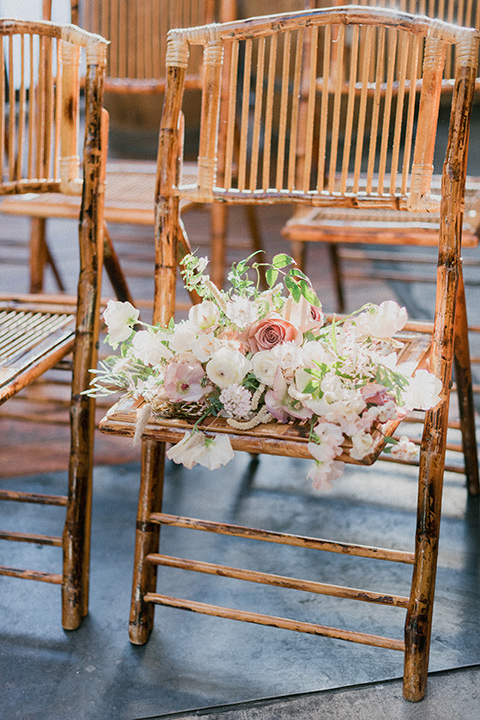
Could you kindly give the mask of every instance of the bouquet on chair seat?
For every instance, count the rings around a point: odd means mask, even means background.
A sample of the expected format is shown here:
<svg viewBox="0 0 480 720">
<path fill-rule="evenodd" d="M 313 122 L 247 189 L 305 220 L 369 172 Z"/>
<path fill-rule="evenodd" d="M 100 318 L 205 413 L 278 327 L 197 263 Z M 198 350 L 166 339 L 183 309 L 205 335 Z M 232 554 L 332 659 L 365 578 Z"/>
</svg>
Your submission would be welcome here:
<svg viewBox="0 0 480 720">
<path fill-rule="evenodd" d="M 110 300 L 103 315 L 108 329 L 107 342 L 121 353 L 106 358 L 95 373 L 89 394 L 97 396 L 122 391 L 144 401 L 138 412 L 136 437 L 140 437 L 151 415 L 188 418 L 194 421 L 192 429 L 166 453 L 170 459 L 189 468 L 198 463 L 214 470 L 234 457 L 228 434 L 208 435 L 200 429 L 202 421 L 210 415 L 222 417 L 236 431 L 248 430 L 265 423 L 297 423 L 309 428 L 308 450 L 315 462 L 308 474 L 316 488 L 326 487 L 343 472 L 344 463 L 338 460 L 346 439 L 351 441 L 350 457 L 359 462 L 371 452 L 373 430 L 413 409 L 429 409 L 437 404 L 443 384 L 424 368 L 411 377 L 412 368 L 396 356 L 403 343 L 393 337 L 407 322 L 407 312 L 392 301 L 365 306 L 350 315 L 325 320 L 321 304 L 308 278 L 287 254 L 275 255 L 271 264 L 252 262 L 251 257 L 233 265 L 228 277 L 232 287 L 227 291 L 218 289 L 206 274 L 207 260 L 191 254 L 184 258 L 182 272 L 186 289 L 195 290 L 203 301 L 191 308 L 186 319 L 163 328 L 139 322 L 139 312 L 130 304 Z M 398 441 L 386 438 L 386 451 L 408 460 L 416 453 L 415 445 L 404 436 Z M 263 267 L 269 290 L 259 290 L 259 272 Z"/>
</svg>

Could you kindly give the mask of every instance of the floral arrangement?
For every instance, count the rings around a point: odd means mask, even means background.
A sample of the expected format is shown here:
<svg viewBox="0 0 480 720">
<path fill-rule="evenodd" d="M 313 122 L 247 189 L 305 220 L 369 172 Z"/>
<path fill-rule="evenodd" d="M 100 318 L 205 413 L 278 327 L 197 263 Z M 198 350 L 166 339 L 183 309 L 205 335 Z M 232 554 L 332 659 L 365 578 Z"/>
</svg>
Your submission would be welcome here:
<svg viewBox="0 0 480 720">
<path fill-rule="evenodd" d="M 227 291 L 218 289 L 206 274 L 207 260 L 191 254 L 184 258 L 182 272 L 186 288 L 197 292 L 202 301 L 191 308 L 187 319 L 162 328 L 139 321 L 139 311 L 127 302 L 109 301 L 103 316 L 108 329 L 107 341 L 114 350 L 120 345 L 120 356 L 109 356 L 95 372 L 89 394 L 97 396 L 125 390 L 132 397 L 144 400 L 137 413 L 136 437 L 140 437 L 151 414 L 196 420 L 192 430 L 166 452 L 169 458 L 190 468 L 198 463 L 212 470 L 226 464 L 234 456 L 228 434 L 207 435 L 200 429 L 202 421 L 210 415 L 223 417 L 235 430 L 250 429 L 262 423 L 301 423 L 309 429 L 308 449 L 315 461 L 308 474 L 316 489 L 324 488 L 343 473 L 344 463 L 339 461 L 345 439 L 351 439 L 350 457 L 361 461 L 373 449 L 372 429 L 406 414 L 411 408 L 426 409 L 437 405 L 442 382 L 425 370 L 418 370 L 413 378 L 408 363 L 399 364 L 396 354 L 402 344 L 392 337 L 406 324 L 407 312 L 392 301 L 366 306 L 348 316 L 325 323 L 321 304 L 308 278 L 287 254 L 277 254 L 271 264 L 252 262 L 253 256 L 233 265 L 228 277 L 232 287 Z M 404 436 L 398 442 L 387 438 L 385 451 L 410 460 L 416 453 L 415 445 Z M 259 291 L 259 268 L 266 268 L 267 291 Z"/>
</svg>

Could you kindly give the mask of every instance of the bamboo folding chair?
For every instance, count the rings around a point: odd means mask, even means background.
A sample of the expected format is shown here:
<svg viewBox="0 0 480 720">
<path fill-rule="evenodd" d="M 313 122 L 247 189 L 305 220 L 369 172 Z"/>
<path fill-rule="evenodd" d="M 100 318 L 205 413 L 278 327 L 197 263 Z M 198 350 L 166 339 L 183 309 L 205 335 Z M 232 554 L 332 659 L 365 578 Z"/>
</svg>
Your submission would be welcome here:
<svg viewBox="0 0 480 720">
<path fill-rule="evenodd" d="M 68 492 L 65 496 L 0 489 L 0 500 L 65 507 L 66 516 L 63 534 L 58 536 L 8 530 L 0 532 L 0 539 L 60 547 L 63 551 L 63 570 L 59 573 L 0 566 L 0 575 L 58 584 L 62 589 L 62 622 L 65 629 L 75 629 L 88 611 L 88 593 L 92 460 L 95 403 L 81 392 L 89 385 L 89 369 L 95 365 L 97 357 L 103 241 L 103 183 L 107 150 L 107 116 L 102 107 L 107 42 L 72 25 L 2 19 L 0 23 L 1 53 L 0 87 L 1 106 L 2 172 L 0 194 L 4 197 L 34 193 L 39 195 L 58 193 L 80 197 L 78 239 L 80 251 L 80 270 L 77 296 L 0 294 L 0 405 L 10 399 L 73 351 L 71 403 L 71 445 Z M 80 111 L 85 119 L 84 141 L 80 137 Z M 80 93 L 80 73 L 85 72 L 84 91 Z M 80 157 L 83 162 L 83 174 L 79 175 Z"/>
<path fill-rule="evenodd" d="M 345 278 L 382 278 L 402 282 L 410 282 L 420 276 L 391 269 L 392 265 L 411 261 L 409 252 L 398 253 L 399 246 L 436 247 L 440 222 L 439 214 L 432 208 L 425 208 L 410 219 L 406 219 L 403 213 L 393 210 L 366 208 L 359 213 L 347 208 L 304 208 L 298 208 L 282 229 L 282 236 L 290 242 L 291 252 L 301 267 L 305 267 L 308 244 L 312 242 L 328 243 L 338 310 L 345 311 Z M 462 26 L 480 28 L 480 4 L 475 0 L 459 2 L 455 0 L 378 0 L 375 5 L 439 19 Z M 464 248 L 477 247 L 480 233 L 480 177 L 467 177 L 463 223 L 462 244 Z M 357 87 L 359 92 L 362 83 L 372 83 L 373 79 L 373 47 L 364 64 L 357 69 Z M 451 93 L 453 87 L 454 49 L 447 52 L 442 89 L 443 93 Z M 400 103 L 405 101 L 403 92 L 394 84 L 389 87 L 385 84 L 384 89 L 379 88 L 378 97 L 370 99 L 368 113 L 374 104 L 383 102 L 381 96 L 383 92 L 391 92 Z M 330 70 L 331 76 L 332 99 L 335 93 L 335 85 L 339 83 L 342 70 L 335 58 Z M 360 267 L 375 261 L 390 264 L 389 270 L 375 268 L 371 275 Z M 416 254 L 416 263 L 431 265 L 431 256 Z M 383 249 L 356 250 L 350 246 L 355 244 L 364 246 L 383 245 Z M 432 185 L 438 193 L 441 180 L 439 175 L 433 175 Z M 391 60 L 390 68 L 397 62 L 408 62 L 407 56 Z M 306 7 L 314 7 L 319 4 L 317 0 L 306 0 Z M 348 270 L 344 267 L 344 261 L 353 261 L 354 266 Z M 356 4 L 360 6 L 371 5 L 367 0 L 359 0 Z M 335 0 L 331 5 L 343 5 L 342 0 Z M 299 155 L 303 154 L 306 148 L 299 146 Z M 480 88 L 480 78 L 476 79 L 476 89 Z M 342 105 L 346 106 L 347 98 L 345 93 Z M 349 61 L 345 50 L 345 62 Z M 387 70 L 385 66 L 384 73 L 385 81 Z M 308 76 L 303 81 L 308 84 Z"/>
<path fill-rule="evenodd" d="M 469 364 L 460 252 L 460 233 L 470 115 L 475 79 L 479 33 L 442 22 L 383 9 L 350 6 L 288 13 L 199 28 L 170 31 L 167 54 L 168 81 L 159 141 L 159 169 L 156 202 L 155 322 L 165 327 L 175 312 L 176 246 L 185 236 L 178 209 L 183 199 L 211 203 L 266 204 L 285 203 L 354 209 L 365 206 L 413 211 L 429 206 L 441 209 L 435 324 L 410 324 L 411 338 L 427 343 L 428 367 L 444 384 L 439 405 L 425 413 L 420 465 L 416 537 L 413 551 L 400 551 L 288 534 L 161 512 L 165 443 L 178 441 L 193 422 L 155 417 L 144 428 L 142 474 L 136 528 L 136 541 L 129 637 L 134 644 L 145 644 L 152 629 L 156 604 L 404 651 L 404 696 L 411 701 L 422 699 L 426 686 L 439 532 L 450 382 L 453 362 L 466 373 L 458 373 L 459 393 L 463 400 L 463 430 L 466 443 L 474 436 L 472 400 L 467 378 Z M 272 542 L 272 553 L 279 543 L 412 564 L 412 587 L 402 596 L 332 585 L 158 554 L 159 532 L 162 525 Z M 158 565 L 399 607 L 406 609 L 404 640 L 208 604 L 200 601 L 167 596 L 156 591 Z M 362 115 L 365 97 L 350 93 L 350 112 L 315 113 L 328 98 L 318 91 L 318 59 L 329 78 L 328 66 L 346 36 L 353 42 L 349 72 L 356 64 L 355 49 L 375 39 L 377 47 L 388 38 L 388 48 L 408 46 L 420 61 L 393 78 L 402 84 L 409 101 L 403 106 L 383 110 L 395 114 L 398 133 L 401 127 L 407 142 L 400 156 L 394 151 L 388 162 L 389 185 L 369 171 L 366 188 L 360 185 L 360 170 L 374 121 Z M 177 170 L 181 157 L 180 114 L 190 49 L 198 44 L 204 48 L 204 80 L 197 185 L 177 184 Z M 308 458 L 307 441 L 296 424 L 271 423 L 240 432 L 219 418 L 201 427 L 211 434 L 229 432 L 234 451 Z M 449 136 L 439 196 L 430 193 L 430 165 L 434 147 L 445 51 L 453 45 L 457 51 Z M 130 437 L 135 434 L 136 406 L 127 398 L 115 406 L 101 422 L 101 431 Z M 298 174 L 296 144 L 304 141 L 309 149 L 315 137 L 320 137 L 320 156 L 326 158 L 313 179 L 309 161 Z M 305 37 L 310 41 L 310 82 L 307 88 L 308 123 L 299 123 L 300 78 Z M 226 142 L 219 155 L 217 141 L 225 100 L 227 124 Z M 223 63 L 230 67 L 230 92 L 227 102 L 221 92 Z M 238 129 L 240 154 L 237 174 L 229 173 Z M 466 457 L 469 475 L 477 474 L 475 451 Z M 281 78 L 276 77 L 277 54 L 283 56 Z M 384 445 L 381 438 L 369 462 L 373 463 Z M 236 107 L 242 108 L 240 128 L 235 125 Z M 215 171 L 217 163 L 226 170 L 219 179 Z M 280 128 L 273 145 L 272 127 Z M 344 459 L 353 463 L 345 446 Z M 384 139 L 379 121 L 380 147 Z"/>
<path fill-rule="evenodd" d="M 216 0 L 126 0 L 120 3 L 109 0 L 72 0 L 72 21 L 91 32 L 97 33 L 110 40 L 105 88 L 110 97 L 146 97 L 163 94 L 166 86 L 164 58 L 167 32 L 170 27 L 184 27 L 210 23 L 215 20 Z M 116 269 L 118 262 L 108 229 L 109 224 L 122 224 L 154 227 L 153 203 L 155 187 L 156 161 L 133 159 L 109 159 L 107 166 L 105 206 L 106 238 L 105 263 L 108 271 L 111 262 L 114 288 L 122 281 L 121 273 Z M 31 291 L 42 291 L 45 262 L 51 260 L 46 239 L 46 218 L 73 218 L 78 216 L 78 205 L 69 197 L 52 196 L 47 197 L 9 200 L 3 203 L 1 211 L 9 215 L 29 215 L 32 219 L 32 245 L 39 246 L 44 252 L 33 252 L 35 258 L 31 275 Z M 218 205 L 211 208 L 210 237 L 212 260 L 212 274 L 218 284 L 222 286 L 226 257 L 227 209 Z M 121 259 L 125 274 L 135 278 L 144 263 L 142 255 L 137 252 L 129 263 L 130 252 Z M 186 90 L 199 91 L 202 75 L 201 56 L 197 63 L 193 63 L 186 82 Z M 247 219 L 254 250 L 260 249 L 261 240 L 254 212 L 248 208 Z M 218 13 L 221 19 L 232 20 L 236 18 L 236 0 L 220 0 Z M 194 164 L 184 163 L 184 174 L 189 182 L 194 182 Z M 123 290 L 125 299 L 131 299 L 126 285 Z M 43 11 L 48 14 L 52 4 L 48 1 Z"/>
</svg>

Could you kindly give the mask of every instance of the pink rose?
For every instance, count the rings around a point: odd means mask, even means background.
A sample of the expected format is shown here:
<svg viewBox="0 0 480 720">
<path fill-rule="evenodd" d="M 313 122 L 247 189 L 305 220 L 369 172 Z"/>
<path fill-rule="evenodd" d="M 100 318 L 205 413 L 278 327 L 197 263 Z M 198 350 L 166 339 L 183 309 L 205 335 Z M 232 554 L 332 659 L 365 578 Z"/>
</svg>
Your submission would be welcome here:
<svg viewBox="0 0 480 720">
<path fill-rule="evenodd" d="M 279 344 L 291 341 L 296 341 L 298 337 L 301 342 L 301 334 L 295 326 L 282 318 L 277 314 L 271 313 L 264 318 L 256 323 L 250 328 L 248 340 L 252 351 L 257 352 L 271 349 Z"/>
</svg>

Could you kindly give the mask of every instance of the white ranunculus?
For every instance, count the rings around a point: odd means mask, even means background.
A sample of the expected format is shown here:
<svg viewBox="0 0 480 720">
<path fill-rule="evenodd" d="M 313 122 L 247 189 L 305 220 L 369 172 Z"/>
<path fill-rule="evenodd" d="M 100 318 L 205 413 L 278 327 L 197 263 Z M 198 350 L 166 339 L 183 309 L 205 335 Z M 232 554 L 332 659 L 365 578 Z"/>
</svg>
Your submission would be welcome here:
<svg viewBox="0 0 480 720">
<path fill-rule="evenodd" d="M 233 384 L 241 384 L 246 374 L 250 371 L 252 364 L 241 352 L 224 347 L 221 347 L 208 362 L 205 369 L 208 377 L 214 384 L 223 389 Z"/>
<path fill-rule="evenodd" d="M 205 300 L 204 301 L 191 307 L 188 316 L 189 320 L 195 327 L 199 331 L 209 331 L 215 329 L 218 325 L 220 314 L 218 307 L 213 301 Z"/>
<path fill-rule="evenodd" d="M 279 366 L 279 361 L 272 350 L 266 350 L 255 353 L 252 358 L 252 368 L 254 373 L 259 380 L 266 385 L 272 386 L 274 381 L 276 371 Z"/>
<path fill-rule="evenodd" d="M 410 409 L 427 410 L 436 406 L 440 400 L 440 394 L 442 390 L 442 382 L 434 375 L 426 370 L 417 370 L 415 376 L 409 380 L 409 384 L 403 394 L 403 399 L 407 408 Z"/>
<path fill-rule="evenodd" d="M 163 342 L 164 336 L 161 332 L 154 334 L 147 331 L 138 331 L 135 335 L 132 342 L 132 348 L 136 358 L 137 358 L 146 365 L 154 366 L 158 364 L 164 359 L 169 359 L 173 354 Z"/>
<path fill-rule="evenodd" d="M 115 349 L 118 344 L 128 339 L 132 332 L 132 327 L 137 321 L 139 317 L 139 311 L 129 302 L 122 302 L 109 300 L 106 308 L 103 314 L 103 317 L 108 329 L 108 340 L 111 346 Z"/>
<path fill-rule="evenodd" d="M 190 349 L 195 358 L 202 363 L 207 362 L 215 353 L 219 346 L 219 342 L 213 333 L 201 333 L 191 344 Z"/>
</svg>

